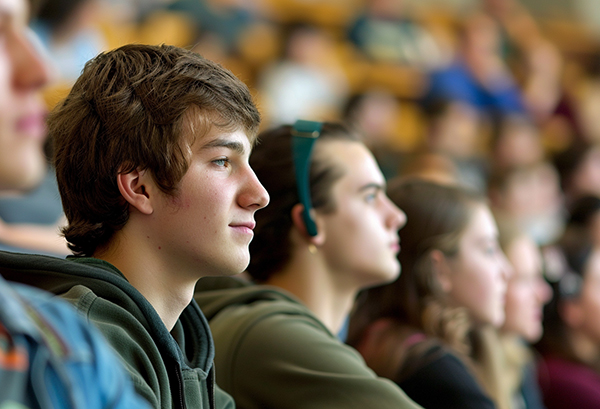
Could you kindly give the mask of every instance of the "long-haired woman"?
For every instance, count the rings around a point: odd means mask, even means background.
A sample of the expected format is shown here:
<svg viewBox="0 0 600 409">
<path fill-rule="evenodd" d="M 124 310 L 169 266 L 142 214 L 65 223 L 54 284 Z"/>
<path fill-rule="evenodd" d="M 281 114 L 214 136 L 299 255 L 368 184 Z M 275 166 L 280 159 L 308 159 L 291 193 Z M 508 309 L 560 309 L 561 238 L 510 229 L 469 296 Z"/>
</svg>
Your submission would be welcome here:
<svg viewBox="0 0 600 409">
<path fill-rule="evenodd" d="M 416 402 L 427 408 L 491 408 L 496 407 L 485 388 L 492 376 L 480 362 L 488 361 L 486 344 L 479 339 L 478 329 L 487 325 L 498 327 L 504 322 L 504 301 L 507 276 L 510 269 L 505 257 L 499 247 L 497 227 L 485 199 L 480 195 L 461 188 L 418 179 L 393 181 L 388 190 L 389 197 L 407 214 L 407 224 L 400 232 L 402 250 L 399 255 L 402 271 L 400 277 L 390 284 L 370 289 L 361 295 L 351 321 L 348 342 L 362 353 L 368 365 L 380 375 L 392 379 Z"/>
</svg>

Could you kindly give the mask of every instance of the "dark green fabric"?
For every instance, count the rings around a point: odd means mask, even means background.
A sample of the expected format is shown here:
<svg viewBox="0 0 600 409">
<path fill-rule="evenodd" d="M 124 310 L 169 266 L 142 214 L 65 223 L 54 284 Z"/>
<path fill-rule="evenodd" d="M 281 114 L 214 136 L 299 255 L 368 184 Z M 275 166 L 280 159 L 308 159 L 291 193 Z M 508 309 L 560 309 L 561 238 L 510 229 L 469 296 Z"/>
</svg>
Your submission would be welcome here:
<svg viewBox="0 0 600 409">
<path fill-rule="evenodd" d="M 217 381 L 222 388 L 233 396 L 238 407 L 244 409 L 274 408 L 283 409 L 299 408 L 322 409 L 349 408 L 419 408 L 393 382 L 376 376 L 365 364 L 358 352 L 341 342 L 302 304 L 293 296 L 275 287 L 249 285 L 233 278 L 217 278 L 207 277 L 201 279 L 197 285 L 195 298 L 209 321 L 216 347 L 215 361 Z"/>
<path fill-rule="evenodd" d="M 115 267 L 101 260 L 90 258 L 74 258 L 62 259 L 45 256 L 0 252 L 0 273 L 8 280 L 35 286 L 59 295 L 72 303 L 86 318 L 97 326 L 123 360 L 132 377 L 137 391 L 156 408 L 235 408 L 232 398 L 215 386 L 213 365 L 214 349 L 208 324 L 196 303 L 192 302 L 183 312 L 170 334 L 152 306 L 126 279 Z"/>
</svg>

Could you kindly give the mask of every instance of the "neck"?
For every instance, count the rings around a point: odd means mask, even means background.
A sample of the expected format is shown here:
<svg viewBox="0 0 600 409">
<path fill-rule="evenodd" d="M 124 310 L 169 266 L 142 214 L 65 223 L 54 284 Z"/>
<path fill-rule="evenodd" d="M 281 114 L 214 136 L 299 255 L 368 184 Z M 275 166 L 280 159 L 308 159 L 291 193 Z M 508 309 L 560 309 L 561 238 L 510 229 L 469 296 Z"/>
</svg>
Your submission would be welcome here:
<svg viewBox="0 0 600 409">
<path fill-rule="evenodd" d="M 96 251 L 94 257 L 107 261 L 119 269 L 129 282 L 133 286 L 144 296 L 157 312 L 167 329 L 171 331 L 182 312 L 192 300 L 195 285 L 197 280 L 174 273 L 174 266 L 170 265 L 159 257 L 160 253 L 149 248 L 143 240 L 134 239 L 135 235 L 131 235 L 126 226 L 123 230 L 119 231 L 107 246 Z"/>
<path fill-rule="evenodd" d="M 337 334 L 341 329 L 347 316 L 350 312 L 356 295 L 359 289 L 347 284 L 348 280 L 344 283 L 340 283 L 341 280 L 336 280 L 336 275 L 327 268 L 320 253 L 312 254 L 307 249 L 303 248 L 291 256 L 293 257 L 286 267 L 268 280 L 266 284 L 279 287 L 293 294 L 303 302 L 324 324 L 333 334 Z"/>
</svg>

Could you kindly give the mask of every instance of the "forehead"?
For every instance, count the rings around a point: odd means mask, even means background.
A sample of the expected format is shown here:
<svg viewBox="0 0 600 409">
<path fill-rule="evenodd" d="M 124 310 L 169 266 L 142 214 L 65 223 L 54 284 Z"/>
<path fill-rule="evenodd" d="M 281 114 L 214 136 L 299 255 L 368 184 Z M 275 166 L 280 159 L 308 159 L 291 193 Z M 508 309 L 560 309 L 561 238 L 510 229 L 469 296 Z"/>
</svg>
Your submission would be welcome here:
<svg viewBox="0 0 600 409">
<path fill-rule="evenodd" d="M 376 161 L 370 151 L 365 147 L 363 143 L 355 141 L 343 141 L 335 140 L 322 143 L 319 152 L 320 159 L 328 161 L 344 173 L 336 185 L 349 186 L 362 186 L 368 183 L 375 183 L 381 185 L 385 184 L 385 179 L 378 166 Z"/>
<path fill-rule="evenodd" d="M 210 126 L 206 131 L 201 133 L 198 137 L 193 137 L 191 144 L 191 148 L 193 152 L 209 151 L 212 148 L 228 148 L 241 155 L 249 155 L 252 148 L 251 141 L 245 131 L 240 129 L 234 130 L 229 130 L 221 128 L 217 126 Z"/>
<path fill-rule="evenodd" d="M 471 216 L 463 234 L 463 240 L 471 243 L 491 239 L 496 239 L 498 235 L 497 228 L 493 217 L 487 205 L 480 203 L 475 203 L 471 205 Z"/>
<path fill-rule="evenodd" d="M 226 126 L 220 126 L 219 123 L 223 123 L 223 119 L 218 114 L 202 112 L 199 108 L 192 106 L 185 111 L 181 120 L 181 124 L 183 132 L 183 140 L 190 146 L 201 146 L 206 144 L 210 140 L 217 138 L 219 134 L 223 135 L 228 134 L 239 134 L 244 135 L 250 146 L 253 146 L 256 140 L 256 135 L 250 135 L 240 124 L 229 124 Z"/>
<path fill-rule="evenodd" d="M 535 242 L 529 237 L 525 235 L 522 235 L 513 240 L 507 248 L 506 254 L 513 266 L 514 270 L 519 276 L 534 275 L 541 272 L 542 264 L 541 253 Z"/>
</svg>

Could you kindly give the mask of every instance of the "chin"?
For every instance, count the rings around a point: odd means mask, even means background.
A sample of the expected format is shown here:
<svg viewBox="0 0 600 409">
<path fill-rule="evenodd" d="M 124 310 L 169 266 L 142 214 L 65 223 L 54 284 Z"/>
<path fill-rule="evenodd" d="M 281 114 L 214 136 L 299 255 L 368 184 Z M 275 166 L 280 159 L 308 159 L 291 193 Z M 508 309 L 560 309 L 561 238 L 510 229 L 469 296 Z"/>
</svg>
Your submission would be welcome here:
<svg viewBox="0 0 600 409">
<path fill-rule="evenodd" d="M 535 331 L 535 332 L 530 330 L 528 334 L 527 331 L 523 336 L 523 337 L 526 341 L 530 343 L 534 343 L 538 341 L 541 337 L 543 332 L 541 328 Z"/>
<path fill-rule="evenodd" d="M 247 255 L 242 256 L 235 260 L 232 260 L 233 262 L 228 272 L 223 275 L 237 275 L 241 273 L 246 270 L 248 266 L 250 261 L 250 257 L 249 254 L 245 254 Z"/>
<path fill-rule="evenodd" d="M 385 270 L 380 271 L 371 275 L 371 279 L 366 284 L 363 288 L 381 285 L 390 283 L 394 281 L 398 278 L 399 274 L 399 270 L 396 266 L 396 268 L 389 268 Z"/>
<path fill-rule="evenodd" d="M 16 187 L 20 190 L 24 190 L 27 191 L 35 188 L 41 183 L 44 178 L 46 174 L 47 170 L 44 160 L 42 156 L 38 158 L 33 158 L 27 162 L 26 168 L 22 170 L 20 181 L 20 185 Z"/>
</svg>

